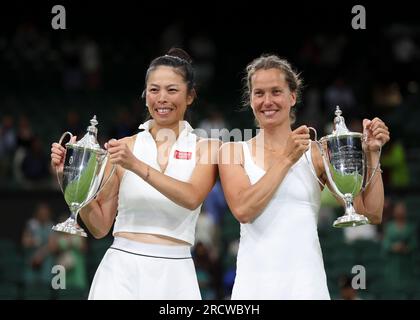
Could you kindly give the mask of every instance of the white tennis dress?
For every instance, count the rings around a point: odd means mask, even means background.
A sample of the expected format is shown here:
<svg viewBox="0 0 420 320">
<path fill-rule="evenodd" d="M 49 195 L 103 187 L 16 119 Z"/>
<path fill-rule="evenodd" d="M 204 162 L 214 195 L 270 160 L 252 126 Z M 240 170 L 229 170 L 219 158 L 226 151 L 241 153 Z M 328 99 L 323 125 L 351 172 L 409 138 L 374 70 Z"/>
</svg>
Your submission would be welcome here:
<svg viewBox="0 0 420 320">
<path fill-rule="evenodd" d="M 163 300 L 190 299 L 201 299 L 200 292 L 190 248 L 194 244 L 196 223 L 200 211 L 201 205 L 194 210 L 187 209 L 176 204 L 133 172 L 126 170 L 121 180 L 119 193 L 118 210 L 113 232 L 114 235 L 119 232 L 144 233 L 162 235 L 185 241 L 190 245 L 166 245 L 142 243 L 119 237 L 115 238 L 113 245 L 108 249 L 97 270 L 89 294 L 89 299 L 159 299 Z M 181 181 L 189 181 L 196 166 L 196 146 L 197 136 L 193 133 L 190 125 L 184 120 L 184 128 L 170 151 L 167 167 L 164 174 Z M 145 131 L 138 133 L 133 149 L 133 154 L 148 165 L 160 171 L 157 159 L 158 152 L 155 141 L 149 131 L 154 121 L 150 120 L 139 127 Z"/>
<path fill-rule="evenodd" d="M 241 230 L 239 250 L 237 260 L 237 271 L 231 299 L 330 299 L 329 295 L 321 250 L 317 232 L 317 216 L 320 205 L 320 188 L 310 169 L 310 165 L 303 155 L 291 168 L 278 188 L 275 194 L 261 214 L 251 223 L 241 224 Z M 263 169 L 256 165 L 246 142 L 242 142 L 244 157 L 244 168 L 252 184 L 256 183 L 265 173 Z M 308 149 L 307 155 L 310 160 L 312 152 Z"/>
</svg>

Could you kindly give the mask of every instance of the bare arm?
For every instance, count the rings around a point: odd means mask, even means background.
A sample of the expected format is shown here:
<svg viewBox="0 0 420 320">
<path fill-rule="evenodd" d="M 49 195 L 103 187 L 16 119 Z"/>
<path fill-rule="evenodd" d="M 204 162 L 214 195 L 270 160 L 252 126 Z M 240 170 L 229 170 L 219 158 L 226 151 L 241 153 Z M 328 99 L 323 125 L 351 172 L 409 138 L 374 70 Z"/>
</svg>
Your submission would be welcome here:
<svg viewBox="0 0 420 320">
<path fill-rule="evenodd" d="M 269 169 L 263 177 L 255 184 L 251 185 L 249 178 L 246 173 L 243 166 L 243 159 L 239 158 L 243 147 L 239 144 L 227 143 L 222 146 L 219 157 L 219 172 L 225 196 L 228 204 L 233 214 L 238 221 L 242 223 L 249 223 L 259 216 L 270 200 L 287 173 L 292 164 L 285 159 L 279 161 Z M 230 159 L 227 163 L 222 159 Z"/>
<path fill-rule="evenodd" d="M 220 143 L 218 140 L 203 140 L 198 142 L 197 147 L 197 163 L 195 168 L 189 181 L 185 182 L 170 177 L 152 168 L 134 156 L 123 141 L 110 140 L 108 149 L 112 155 L 111 161 L 131 171 L 143 179 L 168 198 L 177 204 L 190 210 L 196 209 L 203 201 L 214 185 L 217 175 L 217 153 Z"/>
<path fill-rule="evenodd" d="M 309 147 L 309 134 L 304 133 L 308 129 L 303 126 L 294 131 L 289 138 L 287 147 L 284 153 L 257 183 L 251 185 L 250 181 L 244 169 L 243 162 L 242 144 L 228 143 L 222 146 L 219 153 L 219 172 L 223 188 L 227 202 L 233 214 L 240 223 L 247 223 L 251 222 L 260 215 L 271 199 L 291 167 Z"/>
<path fill-rule="evenodd" d="M 354 201 L 354 205 L 356 212 L 360 213 L 366 216 L 372 224 L 380 224 L 382 221 L 382 216 L 384 204 L 384 189 L 381 172 L 378 170 L 373 177 L 370 183 L 365 190 L 356 197 Z M 372 166 L 378 163 L 379 159 L 379 154 L 368 154 L 368 160 L 369 168 L 367 171 L 367 177 L 369 177 L 373 174 L 373 170 Z"/>
<path fill-rule="evenodd" d="M 381 174 L 379 170 L 373 177 L 370 183 L 367 187 L 364 192 L 359 195 L 355 200 L 355 208 L 365 215 L 369 219 L 372 224 L 377 224 L 381 223 L 384 203 L 384 188 Z M 379 149 L 390 140 L 390 135 L 388 128 L 382 120 L 376 117 L 372 121 L 367 119 L 363 119 L 363 126 L 367 139 L 365 143 L 366 145 L 367 162 L 368 166 L 367 175 L 369 177 L 373 174 L 373 169 L 379 162 Z"/>
</svg>

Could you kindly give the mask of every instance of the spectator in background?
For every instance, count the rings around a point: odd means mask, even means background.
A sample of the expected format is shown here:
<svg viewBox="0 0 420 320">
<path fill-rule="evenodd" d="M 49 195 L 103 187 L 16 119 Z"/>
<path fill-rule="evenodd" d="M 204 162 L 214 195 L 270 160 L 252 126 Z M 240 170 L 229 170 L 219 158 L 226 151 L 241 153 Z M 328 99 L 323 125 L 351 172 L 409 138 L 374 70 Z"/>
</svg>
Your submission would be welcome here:
<svg viewBox="0 0 420 320">
<path fill-rule="evenodd" d="M 66 289 L 70 289 L 86 290 L 88 287 L 86 267 L 85 256 L 87 247 L 86 238 L 75 236 L 64 233 L 56 232 L 51 236 L 50 247 L 53 254 L 54 252 L 56 259 L 56 263 L 64 267 L 66 271 Z M 58 220 L 63 221 L 68 217 L 65 215 Z"/>
<path fill-rule="evenodd" d="M 42 146 L 42 141 L 37 137 L 33 139 L 30 148 L 25 155 L 22 160 L 21 167 L 22 174 L 24 179 L 23 183 L 27 186 L 39 186 L 39 183 L 45 182 L 49 176 L 48 157 L 44 154 Z"/>
<path fill-rule="evenodd" d="M 386 180 L 389 184 L 389 185 L 395 188 L 408 187 L 410 178 L 408 166 L 406 160 L 406 152 L 402 141 L 398 140 L 394 140 L 388 147 L 384 149 L 384 153 L 383 158 L 381 162 L 386 174 Z"/>
<path fill-rule="evenodd" d="M 134 125 L 132 115 L 123 107 L 117 107 L 118 113 L 117 118 L 115 122 L 110 131 L 110 137 L 114 137 L 116 139 L 120 139 L 127 136 L 133 135 L 136 131 L 136 129 Z"/>
<path fill-rule="evenodd" d="M 99 89 L 102 83 L 101 72 L 101 65 L 100 52 L 99 47 L 96 42 L 90 39 L 83 39 L 80 50 L 80 57 L 81 67 L 85 77 L 86 87 L 90 90 L 95 90 Z"/>
<path fill-rule="evenodd" d="M 367 224 L 365 225 L 360 226 L 353 228 L 344 228 L 344 238 L 346 242 L 346 243 L 350 244 L 358 240 L 367 240 L 376 241 L 378 240 L 378 236 L 377 225 Z"/>
<path fill-rule="evenodd" d="M 339 278 L 340 297 L 341 299 L 346 300 L 360 300 L 360 298 L 357 293 L 356 288 L 355 290 L 352 286 L 352 278 L 348 276 L 343 276 Z"/>
<path fill-rule="evenodd" d="M 9 115 L 5 115 L 2 119 L 0 126 L 0 158 L 9 154 L 13 153 L 14 149 L 15 151 L 17 137 L 16 136 L 16 132 L 14 126 L 14 120 L 13 116 Z"/>
<path fill-rule="evenodd" d="M 216 183 L 205 200 L 203 206 L 204 209 L 212 219 L 215 225 L 220 226 L 222 222 L 223 215 L 224 215 L 228 208 L 223 192 L 221 184 L 219 178 Z"/>
<path fill-rule="evenodd" d="M 64 63 L 64 68 L 62 68 L 62 80 L 63 88 L 68 91 L 77 91 L 83 88 L 83 74 L 81 66 L 80 48 L 80 44 L 79 39 L 75 40 L 65 39 L 62 44 L 61 49 L 63 54 L 62 58 Z"/>
<path fill-rule="evenodd" d="M 414 225 L 407 221 L 406 204 L 401 201 L 395 204 L 393 215 L 393 221 L 388 222 L 385 228 L 383 240 L 383 249 L 385 253 L 386 261 L 384 268 L 384 275 L 390 289 L 397 290 L 405 288 L 409 283 L 413 277 L 413 270 L 414 266 L 412 258 L 413 253 L 417 247 L 416 229 Z"/>
<path fill-rule="evenodd" d="M 215 283 L 216 281 L 216 266 L 215 261 L 211 256 L 209 248 L 202 242 L 198 241 L 194 248 L 193 254 L 194 262 L 196 267 L 197 279 L 198 280 L 202 299 L 207 300 L 211 300 L 216 299 Z"/>
<path fill-rule="evenodd" d="M 85 128 L 81 125 L 80 120 L 80 116 L 78 112 L 74 111 L 69 111 L 67 114 L 65 127 L 63 132 L 67 131 L 71 132 L 74 135 L 78 136 L 82 136 L 85 132 Z"/>
<path fill-rule="evenodd" d="M 16 147 L 16 132 L 14 128 L 14 118 L 10 115 L 6 115 L 2 117 L 0 125 L 0 176 L 9 176 L 11 167 L 10 165 L 12 157 Z"/>
<path fill-rule="evenodd" d="M 393 109 L 401 104 L 402 100 L 402 96 L 401 91 L 399 84 L 395 82 L 387 83 L 386 84 L 380 83 L 375 84 L 373 90 L 373 102 L 375 109 L 383 115 L 387 114 L 390 109 Z"/>
<path fill-rule="evenodd" d="M 22 115 L 19 119 L 17 135 L 17 147 L 19 148 L 23 148 L 27 151 L 29 149 L 34 138 L 34 136 L 32 128 L 29 120 L 27 116 L 26 115 Z"/>
<path fill-rule="evenodd" d="M 211 105 L 208 105 L 208 116 L 202 120 L 199 124 L 197 128 L 205 131 L 206 135 L 204 138 L 222 139 L 223 142 L 229 141 L 230 135 L 229 137 L 229 132 L 227 128 L 227 124 L 222 112 L 221 112 Z"/>
<path fill-rule="evenodd" d="M 196 243 L 200 242 L 209 248 L 210 251 L 216 252 L 217 248 L 216 234 L 217 234 L 216 230 L 217 226 L 215 224 L 213 220 L 205 210 L 202 210 L 198 218 L 196 228 Z"/>
<path fill-rule="evenodd" d="M 301 123 L 304 123 L 311 127 L 313 127 L 320 133 L 322 132 L 322 128 L 323 120 L 325 117 L 323 110 L 321 107 L 321 96 L 320 89 L 316 87 L 310 87 L 305 93 L 303 99 L 304 103 L 301 105 L 302 109 L 299 113 L 299 118 Z"/>
<path fill-rule="evenodd" d="M 346 116 L 347 114 L 347 119 L 350 119 L 350 116 L 358 115 L 356 103 L 356 100 L 352 88 L 347 84 L 343 78 L 339 77 L 340 78 L 335 79 L 334 83 L 327 87 L 325 94 L 325 101 L 328 115 L 333 114 L 338 105 Z"/>
<path fill-rule="evenodd" d="M 189 41 L 189 46 L 192 53 L 195 58 L 195 67 L 197 80 L 197 85 L 199 89 L 205 93 L 208 88 L 211 88 L 215 73 L 215 60 L 217 52 L 217 48 L 215 44 L 211 38 L 207 35 L 203 33 L 199 33 L 192 36 Z"/>
<path fill-rule="evenodd" d="M 223 257 L 223 267 L 224 271 L 223 276 L 223 289 L 224 299 L 231 299 L 232 290 L 233 288 L 236 275 L 236 258 L 238 253 L 239 245 L 239 239 L 234 239 L 236 240 L 232 240 L 226 244 L 227 247 L 225 255 Z"/>
<path fill-rule="evenodd" d="M 51 210 L 49 206 L 45 203 L 39 203 L 32 218 L 27 222 L 22 235 L 22 244 L 24 251 L 25 260 L 24 271 L 24 281 L 26 285 L 49 285 L 51 278 L 51 269 L 53 265 L 53 260 L 50 249 L 50 236 L 52 231 Z"/>
</svg>

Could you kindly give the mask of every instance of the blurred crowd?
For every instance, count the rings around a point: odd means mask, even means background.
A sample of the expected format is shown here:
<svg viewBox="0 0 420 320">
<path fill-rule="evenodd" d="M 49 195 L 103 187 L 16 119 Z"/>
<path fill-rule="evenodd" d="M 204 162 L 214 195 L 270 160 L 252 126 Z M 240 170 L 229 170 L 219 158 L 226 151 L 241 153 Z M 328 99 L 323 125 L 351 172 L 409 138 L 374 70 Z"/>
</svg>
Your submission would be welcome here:
<svg viewBox="0 0 420 320">
<path fill-rule="evenodd" d="M 23 23 L 9 36 L 0 35 L 0 186 L 3 190 L 43 190 L 48 193 L 58 191 L 56 178 L 49 165 L 49 146 L 68 130 L 81 139 L 93 114 L 97 113 L 100 124 L 98 137 L 102 143 L 111 138 L 120 138 L 135 133 L 145 114 L 144 104 L 140 97 L 148 58 L 165 51 L 174 43 L 181 45 L 190 52 L 195 62 L 199 97 L 190 120 L 194 127 L 203 129 L 211 135 L 210 129 L 228 129 L 214 138 L 229 141 L 229 129 L 255 128 L 250 111 L 240 112 L 240 80 L 237 76 L 253 56 L 244 55 L 236 60 L 235 75 L 228 75 L 233 58 L 226 59 L 227 52 L 223 52 L 215 37 L 202 33 L 186 36 L 183 23 L 174 23 L 164 28 L 154 50 L 140 47 L 143 53 L 140 57 L 138 47 L 128 39 L 115 39 L 112 43 L 101 37 L 93 38 L 83 35 L 57 39 L 30 23 Z M 305 124 L 316 128 L 319 136 L 330 133 L 336 105 L 340 106 L 350 130 L 362 132 L 362 118 L 376 116 L 383 119 L 390 128 L 391 141 L 382 151 L 382 165 L 386 197 L 383 223 L 378 226 L 371 225 L 332 231 L 331 223 L 343 211 L 327 193 L 323 192 L 323 204 L 319 217 L 319 230 L 331 294 L 334 299 L 420 298 L 420 253 L 418 245 L 420 238 L 420 124 L 420 33 L 419 29 L 397 24 L 382 28 L 375 39 L 354 40 L 353 35 L 320 33 L 304 39 L 294 49 L 296 54 L 287 57 L 302 71 L 305 84 L 302 102 L 298 106 L 297 125 Z M 95 270 L 110 241 L 110 237 L 97 241 L 51 232 L 51 225 L 66 218 L 67 213 L 56 212 L 47 201 L 35 205 L 33 216 L 26 222 L 19 245 L 7 239 L 0 240 L 0 297 L 60 299 L 60 294 L 50 290 L 52 265 L 64 265 L 66 270 L 67 298 L 85 298 Z M 205 202 L 198 223 L 193 254 L 203 299 L 229 299 L 235 275 L 235 267 L 239 235 L 239 224 L 230 213 L 218 181 Z M 354 290 L 351 284 L 351 267 L 356 264 L 367 266 L 367 290 Z M 283 48 L 269 48 L 281 54 Z M 231 86 L 227 93 L 221 91 Z"/>
</svg>

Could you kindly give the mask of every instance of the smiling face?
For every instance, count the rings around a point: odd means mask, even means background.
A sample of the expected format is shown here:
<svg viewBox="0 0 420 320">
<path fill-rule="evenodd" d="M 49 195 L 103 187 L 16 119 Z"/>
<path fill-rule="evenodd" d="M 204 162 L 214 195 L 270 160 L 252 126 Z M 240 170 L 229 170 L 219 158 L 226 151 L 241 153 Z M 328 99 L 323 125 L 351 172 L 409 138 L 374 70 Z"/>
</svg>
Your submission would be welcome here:
<svg viewBox="0 0 420 320">
<path fill-rule="evenodd" d="M 169 126 L 177 124 L 179 121 L 183 120 L 186 109 L 192 103 L 194 99 L 192 92 L 188 92 L 187 85 L 180 73 L 177 73 L 173 67 L 165 66 L 160 66 L 150 72 L 146 85 L 146 104 L 151 116 L 159 126 Z"/>
<path fill-rule="evenodd" d="M 296 101 L 296 94 L 291 92 L 288 84 L 285 78 L 285 73 L 276 68 L 272 68 L 268 69 L 260 69 L 253 74 L 251 78 L 251 106 L 258 122 L 262 128 L 264 127 L 276 125 L 286 124 L 290 127 L 290 116 L 289 116 L 291 107 L 295 105 Z"/>
</svg>

